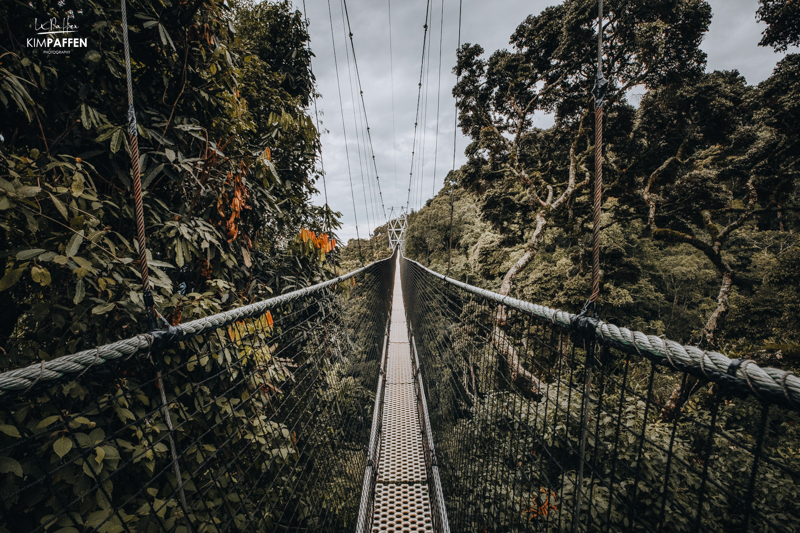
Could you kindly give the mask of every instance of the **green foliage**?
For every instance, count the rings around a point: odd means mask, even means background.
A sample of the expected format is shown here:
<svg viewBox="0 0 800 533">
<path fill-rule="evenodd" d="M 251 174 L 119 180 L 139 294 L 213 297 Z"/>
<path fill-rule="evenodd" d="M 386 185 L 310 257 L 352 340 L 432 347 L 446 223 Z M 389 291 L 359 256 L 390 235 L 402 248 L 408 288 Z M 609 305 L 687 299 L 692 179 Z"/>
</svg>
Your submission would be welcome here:
<svg viewBox="0 0 800 533">
<path fill-rule="evenodd" d="M 311 206 L 318 135 L 306 110 L 313 88 L 305 25 L 288 3 L 220 4 L 197 2 L 187 5 L 135 0 L 128 3 L 128 17 L 150 272 L 157 309 L 173 323 L 200 317 L 321 279 L 328 268 L 315 251 L 290 249 L 301 228 L 329 232 L 338 227 L 337 212 Z M 0 31 L 0 53 L 3 61 L 0 135 L 0 222 L 4 267 L 0 284 L 4 299 L 0 330 L 3 367 L 16 366 L 72 352 L 142 331 L 144 311 L 137 260 L 127 125 L 127 102 L 119 4 L 94 0 L 77 0 L 61 3 L 39 0 L 26 4 L 2 4 L 0 15 L 6 23 Z M 15 28 L 28 28 L 34 18 L 69 12 L 90 44 L 90 49 L 74 49 L 70 55 L 47 55 L 25 47 Z"/>
<path fill-rule="evenodd" d="M 33 530 L 42 525 L 47 532 L 69 528 L 106 533 L 133 531 L 186 533 L 187 521 L 196 532 L 215 533 L 233 528 L 268 532 L 278 527 L 314 527 L 326 532 L 353 529 L 367 454 L 362 446 L 369 434 L 393 264 L 386 262 L 332 290 L 278 306 L 257 317 L 249 318 L 185 339 L 156 354 L 161 364 L 163 387 L 156 380 L 156 367 L 144 357 L 129 359 L 27 397 L 5 398 L 0 414 L 0 496 L 10 510 L 0 522 L 0 531 Z M 182 507 L 172 466 L 172 437 L 178 453 L 187 508 Z M 163 388 L 174 433 L 170 432 L 159 393 Z"/>
<path fill-rule="evenodd" d="M 733 356 L 795 371 L 800 367 L 800 338 L 794 303 L 800 291 L 798 221 L 798 54 L 785 57 L 766 81 L 750 87 L 737 71 L 705 73 L 699 43 L 711 17 L 706 2 L 610 3 L 607 10 L 606 71 L 611 91 L 605 107 L 599 315 L 602 320 L 684 343 L 705 342 Z M 471 138 L 466 163 L 451 176 L 456 194 L 453 230 L 458 242 L 448 259 L 449 186 L 409 219 L 407 254 L 413 259 L 479 287 L 497 291 L 515 263 L 533 250 L 533 257 L 515 277 L 510 295 L 534 303 L 579 313 L 591 290 L 592 196 L 589 192 L 594 152 L 589 91 L 593 78 L 592 2 L 573 2 L 553 7 L 525 20 L 511 38 L 512 51 L 500 50 L 483 59 L 480 45 L 464 45 L 457 61 L 460 127 Z M 500 319 L 492 306 L 471 301 L 453 316 L 430 309 L 415 327 L 423 330 L 427 379 L 451 385 L 429 393 L 442 472 L 455 516 L 468 517 L 463 530 L 522 531 L 571 527 L 577 479 L 580 393 L 566 385 L 583 383 L 582 360 L 567 360 L 564 339 Z M 740 530 L 744 506 L 752 504 L 766 520 L 792 532 L 796 505 L 779 494 L 796 494 L 797 413 L 773 407 L 766 438 L 753 501 L 744 501 L 761 407 L 754 398 L 721 400 L 720 391 L 702 384 L 687 391 L 681 419 L 667 421 L 663 410 L 683 388 L 677 373 L 651 369 L 641 358 L 616 355 L 605 361 L 594 386 L 604 388 L 604 399 L 593 407 L 587 453 L 595 480 L 585 479 L 584 521 L 590 530 L 650 531 L 658 524 L 671 531 L 692 531 L 704 464 L 710 465 L 700 529 L 727 531 Z M 500 328 L 520 354 L 534 354 L 522 364 L 548 387 L 539 398 L 512 385 L 505 357 L 493 350 L 493 328 Z M 534 129 L 530 110 L 555 112 L 556 124 L 547 130 Z M 636 86 L 647 90 L 638 108 L 625 101 L 623 89 Z M 709 455 L 705 457 L 712 403 L 721 401 Z M 543 217 L 547 223 L 536 241 L 534 231 Z M 459 296 L 447 294 L 451 312 Z M 663 489 L 669 497 L 662 515 Z M 607 487 L 614 476 L 616 496 Z"/>
<path fill-rule="evenodd" d="M 798 342 L 797 322 L 791 318 L 792 296 L 799 290 L 796 277 L 773 278 L 774 269 L 789 269 L 797 246 L 798 175 L 797 168 L 797 55 L 789 55 L 779 63 L 771 77 L 754 88 L 735 71 L 703 73 L 704 55 L 696 47 L 711 18 L 703 2 L 637 5 L 633 10 L 610 2 L 605 16 L 614 21 L 606 33 L 606 75 L 611 81 L 611 92 L 604 108 L 604 198 L 601 243 L 601 317 L 610 321 L 684 342 L 703 342 L 711 329 L 718 347 L 758 357 L 766 342 Z M 511 37 L 512 51 L 500 50 L 483 60 L 480 46 L 466 45 L 459 53 L 460 82 L 453 92 L 459 98 L 460 126 L 474 141 L 466 150 L 467 163 L 450 178 L 457 181 L 453 233 L 458 243 L 463 233 L 466 245 L 453 247 L 449 266 L 445 252 L 449 229 L 449 189 L 445 189 L 410 219 L 407 254 L 442 273 L 449 267 L 458 278 L 497 291 L 502 278 L 530 246 L 538 212 L 548 221 L 530 264 L 514 280 L 512 296 L 577 312 L 589 293 L 591 265 L 591 195 L 580 183 L 592 176 L 593 147 L 586 99 L 576 94 L 578 84 L 587 93 L 593 78 L 591 63 L 593 3 L 568 2 L 527 18 Z M 535 129 L 527 118 L 527 107 L 557 113 L 556 125 L 546 130 Z M 630 83 L 648 89 L 638 108 L 627 105 L 620 90 Z M 552 189 L 555 198 L 565 190 L 572 172 L 579 188 L 560 206 L 545 200 Z M 661 43 L 649 29 L 657 26 L 672 37 Z M 722 295 L 720 276 L 730 275 L 732 288 Z M 665 60 L 678 50 L 685 60 Z M 462 215 L 472 224 L 462 232 Z M 566 25 L 575 31 L 556 31 Z"/>
<path fill-rule="evenodd" d="M 316 337 L 302 328 L 277 359 L 279 329 L 264 317 L 183 342 L 162 355 L 165 385 L 188 498 L 196 503 L 186 518 L 176 496 L 167 429 L 150 360 L 131 360 L 108 372 L 90 372 L 81 380 L 58 386 L 5 410 L 0 421 L 0 489 L 16 510 L 0 530 L 32 530 L 41 525 L 51 532 L 186 531 L 187 517 L 200 531 L 215 532 L 224 516 L 237 528 L 270 529 L 277 518 L 264 504 L 279 505 L 299 482 L 308 489 L 304 500 L 291 502 L 304 524 L 317 524 L 328 511 L 345 521 L 354 504 L 338 501 L 319 504 L 328 485 L 345 478 L 363 453 L 327 460 L 319 484 L 302 476 L 303 448 L 327 441 L 329 432 L 346 426 L 341 417 L 370 410 L 371 368 L 362 368 L 371 345 L 335 321 L 340 309 L 326 309 L 322 329 L 333 346 L 317 367 L 306 361 Z M 331 272 L 328 250 L 302 237 L 304 229 L 327 235 L 338 227 L 338 213 L 309 205 L 315 189 L 318 134 L 306 109 L 314 90 L 305 24 L 288 2 L 182 3 L 130 0 L 127 8 L 150 276 L 157 309 L 174 325 L 324 280 Z M 18 367 L 142 333 L 145 327 L 133 204 L 127 98 L 119 3 L 98 0 L 38 1 L 0 4 L 0 237 L 0 293 L 0 368 Z M 327 374 L 324 399 L 332 404 L 316 419 L 325 430 L 299 438 L 273 408 L 279 398 L 290 398 L 293 380 L 303 377 L 294 365 Z M 48 55 L 23 45 L 34 18 L 63 17 L 68 11 L 91 46 L 63 55 Z M 343 447 L 363 438 L 363 426 L 341 437 Z M 238 499 L 234 486 L 254 486 L 248 498 Z M 30 480 L 41 478 L 49 485 L 30 485 Z M 283 311 L 303 318 L 290 306 Z"/>
<path fill-rule="evenodd" d="M 337 257 L 338 262 L 337 265 L 339 273 L 345 273 L 361 267 L 378 260 L 384 259 L 393 253 L 389 246 L 388 229 L 388 225 L 383 225 L 374 229 L 370 238 L 350 239 L 346 245 L 341 249 L 340 253 Z"/>
<path fill-rule="evenodd" d="M 757 11 L 757 19 L 767 24 L 767 28 L 762 33 L 761 46 L 772 46 L 777 51 L 784 51 L 790 46 L 800 46 L 800 8 L 796 1 L 788 0 L 759 0 L 759 7 Z"/>
</svg>

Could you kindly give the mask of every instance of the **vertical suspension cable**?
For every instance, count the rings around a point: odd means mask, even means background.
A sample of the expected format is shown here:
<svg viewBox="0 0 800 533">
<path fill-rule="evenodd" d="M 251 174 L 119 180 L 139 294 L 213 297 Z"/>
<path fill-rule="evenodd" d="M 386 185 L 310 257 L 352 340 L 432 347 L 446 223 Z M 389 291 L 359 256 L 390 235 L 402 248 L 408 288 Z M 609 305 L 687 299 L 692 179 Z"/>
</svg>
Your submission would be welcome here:
<svg viewBox="0 0 800 533">
<path fill-rule="evenodd" d="M 411 170 L 410 168 L 408 193 L 406 211 L 408 212 L 410 207 L 412 186 L 412 181 L 414 166 L 414 160 L 420 109 L 420 105 L 422 90 L 422 83 L 424 71 L 425 53 L 428 31 L 428 22 L 430 6 L 430 0 L 428 0 L 426 4 L 426 9 L 422 52 L 422 56 L 418 87 L 418 95 L 414 131 L 414 137 L 412 147 Z"/>
<path fill-rule="evenodd" d="M 425 157 L 427 145 L 427 114 L 429 107 L 430 100 L 429 96 L 430 84 L 431 49 L 432 45 L 432 27 L 428 40 L 427 63 L 424 83 L 422 134 L 422 138 L 421 142 L 422 152 L 418 167 L 418 191 L 417 200 L 420 211 L 424 204 L 424 173 Z M 430 22 L 431 26 L 433 22 L 433 12 L 431 12 Z"/>
<path fill-rule="evenodd" d="M 441 85 L 442 48 L 443 36 L 444 0 L 441 0 L 441 7 L 440 30 L 439 52 L 438 75 L 437 101 L 436 124 L 434 159 L 434 167 L 432 189 L 432 198 L 435 194 L 435 183 L 437 171 L 438 149 L 438 137 L 439 129 L 440 107 Z"/>
<path fill-rule="evenodd" d="M 326 180 L 321 144 L 321 134 L 318 107 L 315 91 L 312 88 L 312 98 L 314 105 L 314 110 L 317 133 L 319 137 L 320 147 L 320 163 L 324 195 L 326 210 L 323 219 L 324 223 L 323 230 L 327 233 L 332 233 L 332 224 L 328 215 L 328 200 Z M 308 31 L 309 21 L 307 14 L 306 2 L 303 0 L 303 14 L 307 32 Z M 313 80 L 314 77 L 311 61 L 309 61 L 309 70 Z M 310 52 L 310 46 L 306 48 Z"/>
<path fill-rule="evenodd" d="M 454 207 L 453 190 L 455 186 L 452 182 L 449 193 L 450 205 L 450 211 L 448 249 L 447 269 L 446 276 L 450 276 L 451 260 L 452 238 L 453 215 Z M 457 150 L 458 114 L 458 101 L 456 96 L 454 107 L 454 130 L 453 151 L 452 172 L 453 180 L 455 177 L 455 166 Z M 460 49 L 461 43 L 462 0 L 459 0 L 458 33 L 458 39 L 457 54 Z M 457 73 L 457 87 L 460 80 L 460 74 Z"/>
<path fill-rule="evenodd" d="M 335 40 L 334 29 L 332 18 L 332 12 L 330 4 L 330 0 L 327 0 L 331 33 L 332 41 L 332 47 L 334 58 L 335 69 L 337 80 L 337 86 L 340 105 L 340 110 L 345 141 L 345 149 L 348 166 L 348 173 L 352 203 L 354 211 L 354 218 L 356 227 L 357 239 L 357 246 L 360 262 L 362 266 L 364 265 L 363 254 L 362 254 L 358 224 L 354 189 L 352 181 L 352 175 L 347 138 L 341 91 Z"/>
<path fill-rule="evenodd" d="M 592 92 L 595 99 L 595 172 L 593 218 L 592 251 L 593 255 L 592 276 L 592 291 L 589 301 L 594 308 L 599 293 L 600 259 L 599 239 L 600 235 L 600 223 L 602 203 L 602 169 L 603 149 L 602 145 L 603 139 L 602 135 L 603 123 L 603 107 L 605 92 L 608 82 L 604 79 L 602 58 L 603 52 L 603 0 L 598 0 L 598 30 L 597 53 L 597 68 L 596 81 Z"/>
<path fill-rule="evenodd" d="M 391 9 L 391 0 L 388 0 L 388 12 L 389 34 L 390 67 L 390 79 L 392 103 L 392 124 L 393 140 L 394 182 L 394 198 L 396 198 L 399 193 L 398 189 L 397 162 L 396 136 L 395 113 L 394 87 L 393 68 L 393 55 L 392 32 Z"/>
<path fill-rule="evenodd" d="M 439 52 L 438 73 L 437 101 L 436 120 L 434 158 L 434 162 L 431 200 L 436 196 L 435 186 L 437 172 L 438 154 L 438 140 L 440 112 L 441 80 L 442 51 L 443 45 L 443 29 L 444 7 L 444 0 L 441 0 L 440 27 Z M 433 209 L 428 212 L 427 222 L 428 230 L 428 235 L 432 235 L 431 228 L 431 217 Z M 429 246 L 427 246 L 428 250 L 427 265 L 430 266 L 430 261 L 431 251 Z M 428 241 L 426 237 L 426 246 Z"/>
<path fill-rule="evenodd" d="M 143 298 L 147 315 L 148 326 L 151 331 L 157 329 L 155 305 L 149 280 L 149 271 L 147 257 L 147 252 L 141 181 L 139 161 L 138 135 L 133 96 L 131 66 L 128 33 L 126 5 L 126 0 L 121 0 L 122 29 L 127 83 L 128 117 L 128 128 L 133 179 L 136 223 L 137 234 L 136 238 L 138 242 L 139 268 L 141 274 L 143 291 Z"/>
<path fill-rule="evenodd" d="M 157 313 L 149 281 L 149 269 L 147 259 L 147 252 L 139 158 L 137 122 L 133 97 L 131 64 L 127 17 L 126 0 L 121 0 L 121 18 L 127 87 L 128 113 L 128 128 L 133 179 L 137 236 L 139 247 L 139 266 L 142 278 L 143 296 L 147 316 L 148 328 L 151 332 L 158 329 L 156 319 Z M 191 531 L 191 524 L 188 517 L 189 511 L 185 496 L 182 477 L 174 437 L 174 430 L 169 411 L 163 384 L 161 361 L 150 356 L 156 368 L 156 384 L 159 390 L 162 403 L 162 411 L 168 430 L 173 472 L 185 520 L 186 527 Z"/>
<path fill-rule="evenodd" d="M 597 33 L 597 71 L 595 85 L 592 92 L 595 99 L 595 171 L 592 244 L 593 254 L 592 277 L 592 293 L 581 314 L 581 318 L 591 310 L 596 319 L 596 300 L 599 294 L 599 263 L 600 257 L 599 244 L 602 195 L 602 136 L 603 100 L 607 82 L 604 78 L 602 69 L 603 23 L 603 0 L 598 0 Z M 579 448 L 579 465 L 576 486 L 576 494 L 573 512 L 572 531 L 577 533 L 580 528 L 582 491 L 584 472 L 586 443 L 588 435 L 588 414 L 592 383 L 595 342 L 593 335 L 594 329 L 590 328 L 593 334 L 585 336 L 586 349 L 585 353 L 586 361 L 585 379 L 581 412 L 581 434 Z"/>
</svg>

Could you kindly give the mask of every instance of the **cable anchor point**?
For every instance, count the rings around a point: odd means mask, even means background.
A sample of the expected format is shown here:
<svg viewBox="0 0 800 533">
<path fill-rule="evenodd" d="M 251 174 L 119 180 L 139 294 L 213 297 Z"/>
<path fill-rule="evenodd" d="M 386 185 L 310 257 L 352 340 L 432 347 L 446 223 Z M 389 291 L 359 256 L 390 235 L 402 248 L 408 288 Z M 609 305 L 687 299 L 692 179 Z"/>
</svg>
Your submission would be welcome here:
<svg viewBox="0 0 800 533">
<path fill-rule="evenodd" d="M 596 79 L 595 84 L 592 90 L 592 94 L 595 99 L 595 107 L 601 107 L 603 106 L 608 84 L 608 81 L 604 77 L 602 71 L 599 71 Z"/>
</svg>

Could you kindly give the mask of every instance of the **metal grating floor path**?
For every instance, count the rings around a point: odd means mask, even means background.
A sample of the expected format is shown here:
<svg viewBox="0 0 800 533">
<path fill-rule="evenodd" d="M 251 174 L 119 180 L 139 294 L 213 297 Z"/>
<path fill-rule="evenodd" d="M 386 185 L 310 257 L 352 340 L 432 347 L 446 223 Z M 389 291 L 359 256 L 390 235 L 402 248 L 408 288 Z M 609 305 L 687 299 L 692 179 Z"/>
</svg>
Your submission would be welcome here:
<svg viewBox="0 0 800 533">
<path fill-rule="evenodd" d="M 422 437 L 415 394 L 413 367 L 400 279 L 400 269 L 396 268 L 388 352 L 386 364 L 386 380 L 377 477 L 374 496 L 372 532 L 433 532 L 433 528 Z"/>
</svg>

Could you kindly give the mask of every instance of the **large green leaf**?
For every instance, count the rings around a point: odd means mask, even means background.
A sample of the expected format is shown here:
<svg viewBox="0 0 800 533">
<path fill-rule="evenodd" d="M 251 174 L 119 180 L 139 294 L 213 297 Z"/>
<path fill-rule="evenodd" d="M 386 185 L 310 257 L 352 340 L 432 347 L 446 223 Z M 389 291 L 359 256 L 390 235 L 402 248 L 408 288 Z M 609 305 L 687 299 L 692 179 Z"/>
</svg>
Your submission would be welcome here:
<svg viewBox="0 0 800 533">
<path fill-rule="evenodd" d="M 65 436 L 63 436 L 56 440 L 53 445 L 53 449 L 58 456 L 62 458 L 72 449 L 73 445 L 72 440 Z"/>
<path fill-rule="evenodd" d="M 121 129 L 117 129 L 113 134 L 111 138 L 111 142 L 110 147 L 111 152 L 114 153 L 118 152 L 122 144 L 123 140 L 123 134 Z"/>
<path fill-rule="evenodd" d="M 12 473 L 21 478 L 23 477 L 23 472 L 22 467 L 18 461 L 10 457 L 0 457 L 0 473 Z"/>
<path fill-rule="evenodd" d="M 40 255 L 47 251 L 43 249 L 31 249 L 27 250 L 17 253 L 16 256 L 17 260 L 22 261 L 27 260 Z"/>
<path fill-rule="evenodd" d="M 48 193 L 53 203 L 59 212 L 64 218 L 65 220 L 69 221 L 68 211 L 65 205 L 55 196 L 51 193 Z"/>
<path fill-rule="evenodd" d="M 102 304 L 97 306 L 92 309 L 92 313 L 96 315 L 100 315 L 104 314 L 113 309 L 114 309 L 115 305 L 112 301 L 111 303 Z"/>
<path fill-rule="evenodd" d="M 72 257 L 76 255 L 79 249 L 84 237 L 84 230 L 81 230 L 72 236 L 66 248 L 66 253 L 67 257 Z"/>
<path fill-rule="evenodd" d="M 25 270 L 20 268 L 7 271 L 6 273 L 0 281 L 0 291 L 6 290 L 16 284 Z"/>
</svg>

